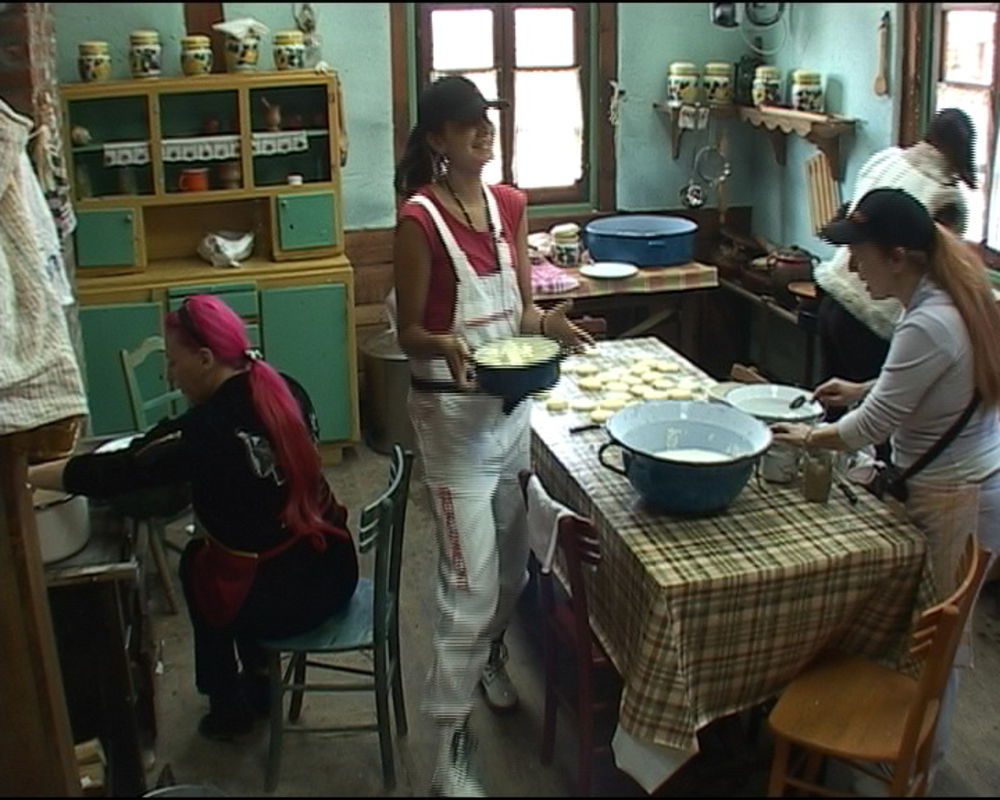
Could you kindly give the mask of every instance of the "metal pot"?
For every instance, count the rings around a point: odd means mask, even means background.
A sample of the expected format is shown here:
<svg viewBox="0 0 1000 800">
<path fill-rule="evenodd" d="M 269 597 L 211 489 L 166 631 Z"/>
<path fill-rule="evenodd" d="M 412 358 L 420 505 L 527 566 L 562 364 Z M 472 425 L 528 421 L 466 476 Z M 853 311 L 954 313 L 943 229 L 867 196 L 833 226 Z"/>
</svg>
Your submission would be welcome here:
<svg viewBox="0 0 1000 800">
<path fill-rule="evenodd" d="M 380 453 L 389 454 L 395 442 L 412 451 L 416 452 L 416 442 L 407 407 L 410 384 L 410 373 L 407 355 L 400 349 L 395 331 L 388 330 L 374 336 L 362 343 L 360 347 L 364 377 L 364 389 L 362 397 L 362 417 L 365 439 L 368 446 Z"/>
<path fill-rule="evenodd" d="M 771 283 L 771 293 L 782 306 L 788 309 L 794 309 L 797 305 L 797 298 L 788 290 L 789 283 L 812 280 L 813 265 L 820 260 L 816 256 L 803 249 L 793 245 L 787 248 L 781 248 L 768 255 L 767 262 Z"/>
<path fill-rule="evenodd" d="M 47 490 L 37 489 L 32 493 L 39 541 L 43 563 L 52 563 L 74 555 L 85 547 L 90 537 L 89 503 L 85 497 Z"/>
</svg>

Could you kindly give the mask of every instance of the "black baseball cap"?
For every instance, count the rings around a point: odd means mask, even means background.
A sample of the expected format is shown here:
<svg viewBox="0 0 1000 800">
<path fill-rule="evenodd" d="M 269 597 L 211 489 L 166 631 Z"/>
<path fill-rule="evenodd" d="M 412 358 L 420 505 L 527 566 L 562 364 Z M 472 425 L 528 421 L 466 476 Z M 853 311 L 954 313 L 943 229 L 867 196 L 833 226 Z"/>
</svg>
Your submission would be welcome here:
<svg viewBox="0 0 1000 800">
<path fill-rule="evenodd" d="M 820 236 L 832 244 L 847 245 L 872 242 L 890 247 L 898 246 L 911 250 L 930 252 L 933 248 L 935 236 L 935 225 L 927 209 L 911 195 L 901 189 L 881 188 L 870 191 L 864 195 L 847 217 L 831 222 L 820 231 Z"/>
<path fill-rule="evenodd" d="M 419 98 L 417 118 L 418 125 L 427 130 L 438 131 L 446 121 L 471 124 L 480 121 L 488 108 L 506 108 L 509 104 L 502 100 L 487 101 L 474 83 L 464 76 L 453 75 L 440 78 L 424 90 Z"/>
</svg>

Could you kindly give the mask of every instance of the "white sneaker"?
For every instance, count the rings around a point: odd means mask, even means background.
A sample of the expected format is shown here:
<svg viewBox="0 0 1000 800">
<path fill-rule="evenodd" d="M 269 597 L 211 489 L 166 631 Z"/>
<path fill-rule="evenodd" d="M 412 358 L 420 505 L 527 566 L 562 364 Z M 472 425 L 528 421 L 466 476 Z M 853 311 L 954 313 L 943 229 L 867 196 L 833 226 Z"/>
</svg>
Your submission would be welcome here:
<svg viewBox="0 0 1000 800">
<path fill-rule="evenodd" d="M 491 643 L 490 657 L 482 673 L 480 684 L 486 698 L 487 704 L 495 711 L 505 711 L 513 709 L 518 703 L 518 694 L 505 667 L 508 660 L 508 650 L 503 640 L 499 639 Z"/>
<path fill-rule="evenodd" d="M 460 797 L 487 797 L 482 787 L 471 773 L 471 757 L 476 748 L 476 741 L 465 725 L 454 729 L 442 747 L 431 785 L 431 796 Z"/>
</svg>

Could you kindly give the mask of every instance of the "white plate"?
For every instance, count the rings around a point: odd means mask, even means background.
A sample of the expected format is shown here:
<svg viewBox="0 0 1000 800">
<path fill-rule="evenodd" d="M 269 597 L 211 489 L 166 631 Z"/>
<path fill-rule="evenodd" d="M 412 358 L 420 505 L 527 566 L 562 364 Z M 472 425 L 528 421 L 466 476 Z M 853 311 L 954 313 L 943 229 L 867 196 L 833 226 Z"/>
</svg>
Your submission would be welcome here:
<svg viewBox="0 0 1000 800">
<path fill-rule="evenodd" d="M 823 407 L 818 402 L 808 402 L 812 392 L 797 387 L 774 384 L 750 384 L 731 390 L 725 394 L 725 402 L 750 415 L 769 422 L 784 421 L 793 421 L 802 422 L 818 420 L 824 413 Z M 803 395 L 807 397 L 807 402 L 795 410 L 790 407 L 790 402 Z"/>
<path fill-rule="evenodd" d="M 598 262 L 580 267 L 580 273 L 585 276 L 600 279 L 621 279 L 630 277 L 638 273 L 638 268 L 633 264 L 621 262 Z"/>
</svg>

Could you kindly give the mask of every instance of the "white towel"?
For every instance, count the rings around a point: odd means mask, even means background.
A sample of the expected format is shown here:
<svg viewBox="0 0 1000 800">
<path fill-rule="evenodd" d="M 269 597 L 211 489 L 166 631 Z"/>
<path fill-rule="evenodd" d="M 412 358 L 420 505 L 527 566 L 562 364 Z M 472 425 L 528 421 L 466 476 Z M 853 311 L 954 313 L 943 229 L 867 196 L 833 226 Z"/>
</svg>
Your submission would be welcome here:
<svg viewBox="0 0 1000 800">
<path fill-rule="evenodd" d="M 537 477 L 532 474 L 527 487 L 527 515 L 529 542 L 533 553 L 541 566 L 541 571 L 546 574 L 550 573 L 557 546 L 558 530 L 559 521 L 564 517 L 571 516 L 583 520 L 585 519 L 550 497 Z"/>
</svg>

